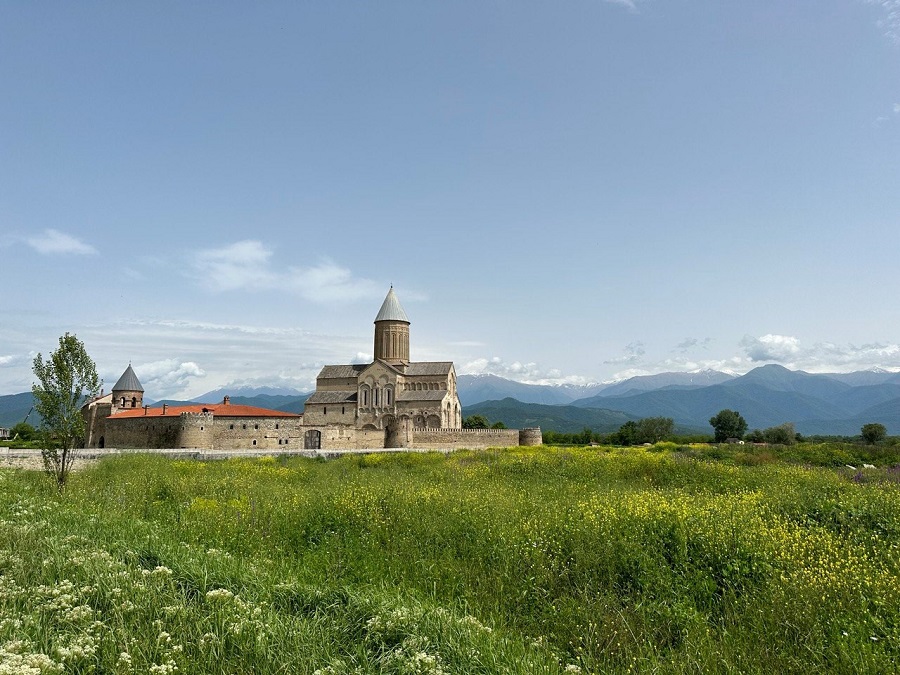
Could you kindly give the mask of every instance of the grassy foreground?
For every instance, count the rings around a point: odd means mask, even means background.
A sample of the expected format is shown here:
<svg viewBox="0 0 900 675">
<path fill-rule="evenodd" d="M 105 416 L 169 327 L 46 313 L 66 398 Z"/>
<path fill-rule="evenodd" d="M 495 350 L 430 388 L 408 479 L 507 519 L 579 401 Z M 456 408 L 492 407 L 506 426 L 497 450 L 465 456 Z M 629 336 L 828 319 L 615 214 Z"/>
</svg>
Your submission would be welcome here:
<svg viewBox="0 0 900 675">
<path fill-rule="evenodd" d="M 778 463 L 744 466 L 700 459 L 664 449 L 536 449 L 440 454 L 366 455 L 332 460 L 185 462 L 150 456 L 115 458 L 74 475 L 64 495 L 37 472 L 0 470 L 0 673 L 507 673 L 894 672 L 900 657 L 900 491 L 889 470 L 874 470 L 864 482 L 850 473 Z"/>
</svg>

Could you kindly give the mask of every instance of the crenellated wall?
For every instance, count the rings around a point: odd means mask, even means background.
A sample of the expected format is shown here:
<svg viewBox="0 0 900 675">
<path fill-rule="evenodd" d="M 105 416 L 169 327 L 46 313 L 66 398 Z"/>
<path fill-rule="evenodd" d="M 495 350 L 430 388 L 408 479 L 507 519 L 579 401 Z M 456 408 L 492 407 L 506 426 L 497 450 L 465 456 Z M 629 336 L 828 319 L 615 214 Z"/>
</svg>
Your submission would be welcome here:
<svg viewBox="0 0 900 675">
<path fill-rule="evenodd" d="M 509 447 L 519 445 L 519 431 L 507 429 L 443 429 L 425 428 L 427 429 L 413 429 L 411 447 L 417 449 L 440 448 L 468 448 Z"/>
</svg>

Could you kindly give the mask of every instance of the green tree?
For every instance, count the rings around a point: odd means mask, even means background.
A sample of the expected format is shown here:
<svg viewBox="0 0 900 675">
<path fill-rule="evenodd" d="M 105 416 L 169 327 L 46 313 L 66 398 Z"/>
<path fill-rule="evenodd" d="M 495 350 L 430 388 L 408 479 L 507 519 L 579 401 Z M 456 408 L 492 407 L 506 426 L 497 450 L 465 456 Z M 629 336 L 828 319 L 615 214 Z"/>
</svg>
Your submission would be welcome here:
<svg viewBox="0 0 900 675">
<path fill-rule="evenodd" d="M 84 444 L 85 421 L 81 411 L 83 400 L 97 395 L 101 385 L 94 362 L 88 355 L 82 342 L 73 335 L 67 333 L 59 338 L 59 348 L 45 361 L 40 353 L 34 358 L 33 371 L 38 382 L 31 387 L 35 400 L 35 408 L 41 419 L 42 453 L 46 471 L 55 478 L 60 489 L 64 486 L 78 453 L 77 449 Z"/>
<path fill-rule="evenodd" d="M 10 434 L 11 438 L 27 442 L 35 439 L 37 435 L 37 432 L 33 426 L 26 422 L 19 422 L 10 429 Z"/>
<path fill-rule="evenodd" d="M 747 430 L 748 426 L 745 420 L 737 411 L 733 411 L 729 409 L 723 409 L 716 415 L 712 417 L 709 421 L 714 430 L 714 441 L 718 443 L 727 441 L 730 438 L 734 438 L 741 439 Z"/>
<path fill-rule="evenodd" d="M 674 428 L 674 423 L 673 419 L 665 417 L 652 417 L 638 420 L 636 434 L 638 443 L 657 443 L 671 436 Z"/>
<path fill-rule="evenodd" d="M 463 419 L 463 428 L 468 429 L 486 429 L 490 427 L 490 424 L 487 418 L 481 415 L 471 415 Z"/>
<path fill-rule="evenodd" d="M 621 426 L 618 431 L 609 436 L 609 442 L 615 445 L 629 446 L 638 443 L 638 423 L 635 421 L 628 421 Z"/>
<path fill-rule="evenodd" d="M 887 429 L 883 424 L 877 423 L 870 423 L 862 426 L 861 429 L 861 434 L 863 439 L 867 444 L 872 445 L 884 440 L 887 436 Z"/>
<path fill-rule="evenodd" d="M 781 425 L 765 429 L 762 433 L 766 443 L 782 445 L 793 445 L 797 440 L 797 435 L 793 423 L 788 422 Z"/>
<path fill-rule="evenodd" d="M 760 429 L 755 429 L 745 436 L 747 440 L 753 443 L 765 443 L 765 437 L 763 433 Z"/>
<path fill-rule="evenodd" d="M 501 430 L 503 429 L 507 429 L 507 426 L 502 421 L 498 421 L 498 422 L 493 423 L 490 428 L 493 429 Z"/>
</svg>

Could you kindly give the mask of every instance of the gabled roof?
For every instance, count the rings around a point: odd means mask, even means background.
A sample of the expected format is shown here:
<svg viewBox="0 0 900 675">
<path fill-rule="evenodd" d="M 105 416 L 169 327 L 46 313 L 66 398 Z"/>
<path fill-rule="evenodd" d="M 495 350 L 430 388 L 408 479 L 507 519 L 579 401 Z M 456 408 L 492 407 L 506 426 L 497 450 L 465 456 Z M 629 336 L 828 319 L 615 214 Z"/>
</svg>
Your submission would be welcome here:
<svg viewBox="0 0 900 675">
<path fill-rule="evenodd" d="M 130 363 L 127 368 L 113 387 L 111 391 L 136 391 L 143 392 L 144 390 L 132 368 Z"/>
<path fill-rule="evenodd" d="M 357 399 L 357 390 L 350 391 L 332 391 L 316 392 L 307 399 L 306 404 L 329 404 L 352 403 L 356 403 Z"/>
<path fill-rule="evenodd" d="M 350 379 L 358 377 L 360 373 L 372 364 L 349 364 L 345 365 L 325 365 L 318 375 L 316 379 Z"/>
<path fill-rule="evenodd" d="M 453 362 L 410 362 L 407 367 L 404 374 L 408 376 L 432 376 L 445 375 L 449 373 L 453 367 Z"/>
<path fill-rule="evenodd" d="M 410 323 L 408 318 L 399 301 L 392 287 L 391 287 L 374 322 L 387 321 L 398 321 Z"/>
<path fill-rule="evenodd" d="M 148 408 L 140 408 L 128 409 L 111 415 L 109 419 L 117 419 L 137 417 L 176 417 L 183 413 L 197 413 L 208 412 L 212 413 L 217 417 L 263 417 L 296 418 L 303 417 L 298 414 L 245 405 L 237 405 L 228 403 L 208 404 L 202 404 L 186 405 L 188 406 L 172 406 Z"/>
</svg>

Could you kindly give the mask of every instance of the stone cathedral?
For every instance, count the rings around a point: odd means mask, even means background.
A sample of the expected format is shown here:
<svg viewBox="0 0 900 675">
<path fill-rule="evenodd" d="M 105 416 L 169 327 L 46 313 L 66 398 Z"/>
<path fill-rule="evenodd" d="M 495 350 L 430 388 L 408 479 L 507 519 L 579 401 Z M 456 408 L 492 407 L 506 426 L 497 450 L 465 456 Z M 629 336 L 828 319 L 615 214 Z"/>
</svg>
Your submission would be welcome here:
<svg viewBox="0 0 900 675">
<path fill-rule="evenodd" d="M 461 429 L 462 413 L 456 387 L 456 373 L 452 362 L 410 362 L 410 322 L 392 287 L 388 293 L 375 319 L 373 362 L 368 364 L 328 365 L 317 376 L 316 391 L 306 402 L 304 412 L 304 425 L 311 426 L 347 425 L 362 430 L 384 430 L 386 447 L 406 447 L 410 431 L 428 429 Z"/>
</svg>

